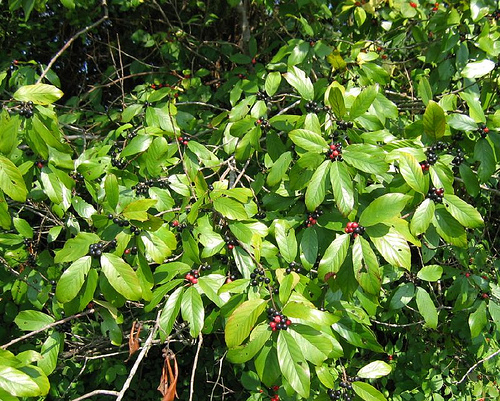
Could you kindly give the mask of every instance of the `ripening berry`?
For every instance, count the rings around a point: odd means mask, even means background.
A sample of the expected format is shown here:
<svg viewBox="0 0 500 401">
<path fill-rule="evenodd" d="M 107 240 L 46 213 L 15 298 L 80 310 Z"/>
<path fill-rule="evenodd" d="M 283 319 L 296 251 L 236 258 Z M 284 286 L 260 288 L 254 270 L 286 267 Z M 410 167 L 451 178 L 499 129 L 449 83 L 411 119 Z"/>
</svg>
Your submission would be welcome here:
<svg viewBox="0 0 500 401">
<path fill-rule="evenodd" d="M 409 3 L 412 8 L 417 8 L 417 4 L 415 2 L 411 2 Z"/>
</svg>

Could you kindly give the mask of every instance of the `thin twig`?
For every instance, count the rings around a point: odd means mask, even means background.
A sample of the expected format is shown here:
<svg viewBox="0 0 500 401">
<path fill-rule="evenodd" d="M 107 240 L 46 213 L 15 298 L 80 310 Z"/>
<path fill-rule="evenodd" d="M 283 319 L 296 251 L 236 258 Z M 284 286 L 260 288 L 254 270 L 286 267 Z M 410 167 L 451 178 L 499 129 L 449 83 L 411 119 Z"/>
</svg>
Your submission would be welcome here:
<svg viewBox="0 0 500 401">
<path fill-rule="evenodd" d="M 118 394 L 116 401 L 121 401 L 130 385 L 137 371 L 142 360 L 146 355 L 148 351 L 151 347 L 153 343 L 154 338 L 159 328 L 159 320 L 162 310 L 159 310 L 156 318 L 156 322 L 152 330 L 134 364 L 121 390 Z"/>
<path fill-rule="evenodd" d="M 57 60 L 71 45 L 78 37 L 92 29 L 96 27 L 108 19 L 108 15 L 107 0 L 102 0 L 102 5 L 104 8 L 104 16 L 94 23 L 90 25 L 79 31 L 68 40 L 65 44 L 56 54 L 50 61 L 47 66 L 44 70 L 39 78 L 36 83 L 39 84 L 45 77 L 48 72 Z"/>
<path fill-rule="evenodd" d="M 383 322 L 372 319 L 371 318 L 371 322 L 381 325 L 394 328 L 402 328 L 409 327 L 425 323 L 425 320 L 419 320 L 421 321 L 405 324 L 395 324 Z"/>
<path fill-rule="evenodd" d="M 0 349 L 6 349 L 10 346 L 26 339 L 51 328 L 64 323 L 71 320 L 86 316 L 95 312 L 95 309 L 90 309 L 78 314 L 76 314 L 71 316 L 49 324 L 39 329 L 26 334 L 13 340 L 8 343 L 1 346 Z"/>
<path fill-rule="evenodd" d="M 476 369 L 479 365 L 500 354 L 500 349 L 489 355 L 489 356 L 482 359 L 469 368 L 460 381 L 454 382 L 454 384 L 461 384 L 472 371 Z"/>
<path fill-rule="evenodd" d="M 96 395 L 106 395 L 115 396 L 115 397 L 119 394 L 117 391 L 107 390 L 95 390 L 93 391 L 88 393 L 82 396 L 72 400 L 73 401 L 79 401 L 92 397 Z"/>
<path fill-rule="evenodd" d="M 210 401 L 214 400 L 213 399 L 215 388 L 219 385 L 219 381 L 221 378 L 223 363 L 223 361 L 227 353 L 227 350 L 222 356 L 219 361 L 219 366 L 218 375 L 213 387 L 211 393 Z"/>
<path fill-rule="evenodd" d="M 195 356 L 193 363 L 193 365 L 190 382 L 190 392 L 189 401 L 192 401 L 194 393 L 194 386 L 195 374 L 197 366 L 199 355 L 203 341 L 203 337 L 201 333 L 200 333 L 198 337 L 198 344 Z"/>
<path fill-rule="evenodd" d="M 175 104 L 176 106 L 189 105 L 197 105 L 205 107 L 207 107 L 222 111 L 228 111 L 228 110 L 211 104 L 202 102 L 195 101 L 192 101 L 188 102 L 178 102 Z"/>
</svg>

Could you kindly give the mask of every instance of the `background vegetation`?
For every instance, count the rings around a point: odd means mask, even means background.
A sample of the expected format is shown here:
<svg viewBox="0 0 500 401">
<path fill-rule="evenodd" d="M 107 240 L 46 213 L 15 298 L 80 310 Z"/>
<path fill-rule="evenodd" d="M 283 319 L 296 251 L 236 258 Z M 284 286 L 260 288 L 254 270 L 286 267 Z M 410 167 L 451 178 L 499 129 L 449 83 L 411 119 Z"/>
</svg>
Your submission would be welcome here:
<svg viewBox="0 0 500 401">
<path fill-rule="evenodd" d="M 498 7 L 496 1 L 348 1 L 304 0 L 282 1 L 107 0 L 9 0 L 0 13 L 0 84 L 2 108 L 0 116 L 0 315 L 0 400 L 173 399 L 175 390 L 181 400 L 498 400 L 500 322 L 498 176 L 500 143 Z"/>
</svg>

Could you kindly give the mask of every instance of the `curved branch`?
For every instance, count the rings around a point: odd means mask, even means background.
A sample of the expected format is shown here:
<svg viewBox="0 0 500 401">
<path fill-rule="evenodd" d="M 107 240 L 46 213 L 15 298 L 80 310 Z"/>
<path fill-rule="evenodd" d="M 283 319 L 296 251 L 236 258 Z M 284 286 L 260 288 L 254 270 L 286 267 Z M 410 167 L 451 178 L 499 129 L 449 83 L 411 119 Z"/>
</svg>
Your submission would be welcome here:
<svg viewBox="0 0 500 401">
<path fill-rule="evenodd" d="M 468 369 L 467 371 L 461 379 L 461 380 L 454 382 L 454 384 L 461 384 L 473 370 L 475 370 L 478 366 L 484 362 L 489 361 L 487 360 L 491 359 L 500 354 L 500 349 L 499 349 L 492 354 L 480 360 Z"/>
</svg>

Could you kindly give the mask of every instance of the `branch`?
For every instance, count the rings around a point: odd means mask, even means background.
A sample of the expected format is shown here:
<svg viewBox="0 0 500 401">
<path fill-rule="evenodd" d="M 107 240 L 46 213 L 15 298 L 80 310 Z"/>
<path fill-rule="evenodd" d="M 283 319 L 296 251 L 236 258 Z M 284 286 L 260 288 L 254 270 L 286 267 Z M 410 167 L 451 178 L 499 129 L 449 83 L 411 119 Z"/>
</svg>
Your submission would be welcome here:
<svg viewBox="0 0 500 401">
<path fill-rule="evenodd" d="M 199 354 L 201 349 L 201 346 L 203 342 L 203 337 L 201 333 L 200 333 L 198 337 L 198 344 L 195 356 L 193 363 L 193 365 L 190 382 L 190 392 L 189 401 L 192 401 L 194 393 L 194 382 L 196 369 L 198 361 Z"/>
<path fill-rule="evenodd" d="M 116 391 L 108 390 L 95 390 L 93 391 L 88 393 L 82 396 L 72 400 L 73 401 L 79 401 L 92 397 L 96 395 L 104 395 L 117 396 L 120 394 Z"/>
<path fill-rule="evenodd" d="M 471 372 L 477 368 L 480 364 L 489 360 L 500 354 L 500 349 L 489 355 L 489 356 L 482 359 L 469 368 L 460 381 L 457 381 L 453 383 L 455 384 L 461 384 Z"/>
<path fill-rule="evenodd" d="M 237 6 L 237 10 L 240 15 L 241 37 L 240 42 L 240 46 L 244 52 L 246 52 L 251 35 L 250 31 L 249 22 L 247 14 L 247 8 L 248 4 L 247 0 L 241 0 Z"/>
<path fill-rule="evenodd" d="M 83 312 L 60 320 L 49 324 L 37 330 L 33 331 L 15 339 L 8 343 L 1 346 L 0 349 L 6 349 L 10 346 L 26 339 L 37 334 L 56 326 L 64 323 L 73 319 L 79 318 L 94 313 L 96 309 L 90 309 Z"/>
<path fill-rule="evenodd" d="M 394 328 L 402 328 L 409 327 L 420 324 L 425 323 L 425 320 L 419 320 L 421 321 L 405 324 L 396 324 L 383 322 L 372 319 L 371 318 L 371 322 L 381 325 Z"/>
<path fill-rule="evenodd" d="M 161 313 L 161 309 L 157 315 L 154 327 L 153 328 L 134 364 L 120 392 L 118 393 L 116 401 L 121 401 L 123 398 L 132 381 L 132 380 L 136 373 L 142 360 L 145 356 L 148 351 L 151 347 L 153 343 L 154 338 L 159 328 L 159 318 Z"/>
<path fill-rule="evenodd" d="M 94 23 L 77 32 L 74 36 L 69 39 L 65 44 L 56 54 L 50 61 L 47 66 L 44 70 L 39 78 L 36 83 L 39 84 L 45 77 L 48 72 L 56 61 L 71 45 L 78 37 L 92 29 L 96 27 L 108 19 L 108 15 L 107 0 L 102 0 L 102 5 L 104 8 L 104 16 Z"/>
</svg>

